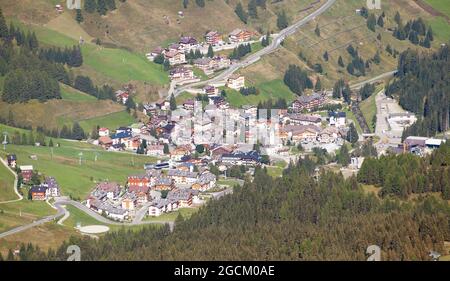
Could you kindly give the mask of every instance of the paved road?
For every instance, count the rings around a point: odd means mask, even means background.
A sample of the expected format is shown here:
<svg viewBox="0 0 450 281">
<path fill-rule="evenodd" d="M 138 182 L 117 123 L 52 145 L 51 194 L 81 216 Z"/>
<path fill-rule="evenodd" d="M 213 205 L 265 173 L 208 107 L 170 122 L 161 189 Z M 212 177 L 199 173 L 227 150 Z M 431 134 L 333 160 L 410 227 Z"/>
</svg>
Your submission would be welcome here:
<svg viewBox="0 0 450 281">
<path fill-rule="evenodd" d="M 0 161 L 14 176 L 15 177 L 14 184 L 13 188 L 16 194 L 19 198 L 19 199 L 12 200 L 0 202 L 0 204 L 10 203 L 19 201 L 23 200 L 23 196 L 19 193 L 17 188 L 18 178 L 17 174 L 10 168 L 5 160 L 0 157 Z"/>
<path fill-rule="evenodd" d="M 361 88 L 366 84 L 367 84 L 379 81 L 391 76 L 392 76 L 397 73 L 397 70 L 393 70 L 395 71 L 390 71 L 379 75 L 375 77 L 369 79 L 352 85 L 350 85 L 350 87 L 352 90 L 356 90 Z"/>
<path fill-rule="evenodd" d="M 63 207 L 66 205 L 71 205 L 77 208 L 98 221 L 105 224 L 112 225 L 134 226 L 138 225 L 157 224 L 169 224 L 170 229 L 173 230 L 174 226 L 174 221 L 140 221 L 143 219 L 129 223 L 125 223 L 114 221 L 102 216 L 96 212 L 88 208 L 84 205 L 79 202 L 63 198 L 58 200 L 53 204 L 58 211 L 56 215 L 47 216 L 32 223 L 26 225 L 20 226 L 5 232 L 0 233 L 0 239 L 10 235 L 16 234 L 31 228 L 37 226 L 53 221 L 60 217 L 65 216 L 68 211 Z"/>
<path fill-rule="evenodd" d="M 278 33 L 273 39 L 270 45 L 249 56 L 243 60 L 233 65 L 229 68 L 215 77 L 211 79 L 204 81 L 193 83 L 186 85 L 173 89 L 173 93 L 169 89 L 169 97 L 172 93 L 176 96 L 183 92 L 195 87 L 203 86 L 208 84 L 212 84 L 226 81 L 228 77 L 241 68 L 246 67 L 254 63 L 259 60 L 263 56 L 269 54 L 276 50 L 281 44 L 284 39 L 289 36 L 296 32 L 299 28 L 315 18 L 330 8 L 337 0 L 326 0 L 328 1 L 318 9 L 313 12 L 304 18 L 283 30 Z"/>
</svg>

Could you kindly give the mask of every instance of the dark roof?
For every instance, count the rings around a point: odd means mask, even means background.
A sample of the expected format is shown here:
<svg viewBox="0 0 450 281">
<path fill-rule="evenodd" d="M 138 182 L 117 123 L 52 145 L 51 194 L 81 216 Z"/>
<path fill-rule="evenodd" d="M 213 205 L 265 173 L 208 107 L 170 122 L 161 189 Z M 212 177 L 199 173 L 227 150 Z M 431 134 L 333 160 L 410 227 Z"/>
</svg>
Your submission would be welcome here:
<svg viewBox="0 0 450 281">
<path fill-rule="evenodd" d="M 10 161 L 17 160 L 17 158 L 15 154 L 9 154 L 8 156 L 7 154 L 7 159 Z"/>
<path fill-rule="evenodd" d="M 39 193 L 46 192 L 47 188 L 47 187 L 39 185 L 40 186 L 33 186 L 30 188 L 30 192 L 33 193 Z"/>
</svg>

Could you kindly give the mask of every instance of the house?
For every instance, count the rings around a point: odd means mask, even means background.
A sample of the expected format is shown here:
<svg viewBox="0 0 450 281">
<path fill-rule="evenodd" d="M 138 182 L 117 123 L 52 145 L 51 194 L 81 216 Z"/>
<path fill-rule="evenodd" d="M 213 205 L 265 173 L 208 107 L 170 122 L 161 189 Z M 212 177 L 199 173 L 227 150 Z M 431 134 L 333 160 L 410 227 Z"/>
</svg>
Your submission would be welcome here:
<svg viewBox="0 0 450 281">
<path fill-rule="evenodd" d="M 16 168 L 17 162 L 17 156 L 14 154 L 8 154 L 7 157 L 7 162 L 8 166 L 14 169 Z"/>
<path fill-rule="evenodd" d="M 198 177 L 198 173 L 197 172 L 181 170 L 177 169 L 171 169 L 169 170 L 168 171 L 167 176 L 173 180 L 175 184 L 186 184 L 191 185 L 196 182 Z"/>
<path fill-rule="evenodd" d="M 340 136 L 339 130 L 335 127 L 328 127 L 318 133 L 318 140 L 322 143 L 331 143 L 336 141 Z"/>
<path fill-rule="evenodd" d="M 191 150 L 189 147 L 185 146 L 178 146 L 173 150 L 171 151 L 170 156 L 171 159 L 176 161 L 180 161 L 183 156 L 189 155 L 191 154 Z"/>
<path fill-rule="evenodd" d="M 288 125 L 283 127 L 280 131 L 280 138 L 287 141 L 287 140 L 292 141 L 296 143 L 303 141 L 312 141 L 316 140 L 318 135 L 321 130 L 319 127 L 312 125 Z"/>
<path fill-rule="evenodd" d="M 318 107 L 324 104 L 326 100 L 325 94 L 323 93 L 314 93 L 310 95 L 303 95 L 296 99 L 291 106 L 292 110 L 295 112 L 299 112 L 303 110 L 307 110 L 310 111 L 310 110 Z"/>
<path fill-rule="evenodd" d="M 181 47 L 185 52 L 188 51 L 198 45 L 198 44 L 197 40 L 193 37 L 189 36 L 184 36 L 180 38 L 179 43 L 179 44 Z"/>
<path fill-rule="evenodd" d="M 167 199 L 169 200 L 178 201 L 178 206 L 181 208 L 189 207 L 191 206 L 194 199 L 194 197 L 198 197 L 198 190 L 188 189 L 172 189 L 167 195 Z"/>
<path fill-rule="evenodd" d="M 210 31 L 206 33 L 205 38 L 207 44 L 210 45 L 214 46 L 219 44 L 220 42 L 221 44 L 222 39 L 221 34 L 216 31 Z"/>
<path fill-rule="evenodd" d="M 238 90 L 238 92 L 241 88 L 245 87 L 245 77 L 241 75 L 237 74 L 234 74 L 230 76 L 227 81 L 227 87 L 232 88 L 230 89 Z"/>
<path fill-rule="evenodd" d="M 132 135 L 130 131 L 119 131 L 112 135 L 111 138 L 113 145 L 120 144 L 118 145 L 123 145 L 124 143 L 129 141 L 132 137 Z"/>
<path fill-rule="evenodd" d="M 256 151 L 251 150 L 253 151 L 245 152 L 238 151 L 231 153 L 227 154 L 223 154 L 220 160 L 223 164 L 236 165 L 256 165 L 260 163 L 261 159 L 261 158 L 260 154 Z"/>
<path fill-rule="evenodd" d="M 169 61 L 170 65 L 174 65 L 186 63 L 186 60 L 185 55 L 183 52 L 176 50 L 169 50 L 169 51 L 164 53 L 165 59 L 167 59 Z"/>
<path fill-rule="evenodd" d="M 193 62 L 194 66 L 198 68 L 203 71 L 206 75 L 209 75 L 213 73 L 214 71 L 215 65 L 215 61 L 211 58 L 206 57 L 204 58 L 199 58 L 194 60 Z"/>
<path fill-rule="evenodd" d="M 129 192 L 135 192 L 142 191 L 144 190 L 140 188 L 146 188 L 148 189 L 151 185 L 151 181 L 150 176 L 146 175 L 134 175 L 128 176 L 127 181 L 128 188 Z"/>
<path fill-rule="evenodd" d="M 153 201 L 149 208 L 148 212 L 149 216 L 159 216 L 163 213 L 174 211 L 178 209 L 178 202 L 173 200 L 165 199 L 158 199 Z"/>
<path fill-rule="evenodd" d="M 239 29 L 234 29 L 229 35 L 229 39 L 230 43 L 240 43 L 250 41 L 252 34 L 250 31 Z"/>
<path fill-rule="evenodd" d="M 201 173 L 199 177 L 197 182 L 192 185 L 192 189 L 200 191 L 203 191 L 201 192 L 208 190 L 212 188 L 216 185 L 216 176 L 210 172 L 208 171 L 203 171 L 205 172 Z"/>
<path fill-rule="evenodd" d="M 171 178 L 165 177 L 160 177 L 155 179 L 154 186 L 151 188 L 154 190 L 160 190 L 158 191 L 165 190 L 171 190 L 174 188 L 173 181 Z"/>
<path fill-rule="evenodd" d="M 425 147 L 426 145 L 426 141 L 429 139 L 426 137 L 412 136 L 408 136 L 404 141 L 404 145 L 409 149 L 416 147 Z"/>
<path fill-rule="evenodd" d="M 36 185 L 38 186 L 32 186 L 29 191 L 32 200 L 35 201 L 42 201 L 46 200 L 46 187 L 41 185 Z"/>
<path fill-rule="evenodd" d="M 343 127 L 347 126 L 346 125 L 346 113 L 344 112 L 328 112 L 329 122 L 330 126 Z"/>
<path fill-rule="evenodd" d="M 21 174 L 24 183 L 29 183 L 31 180 L 33 173 L 33 166 L 31 165 L 25 165 L 23 166 L 19 166 L 20 172 L 21 170 Z"/>
<path fill-rule="evenodd" d="M 96 187 L 96 190 L 106 193 L 106 197 L 109 199 L 115 199 L 119 196 L 121 189 L 119 184 L 114 182 L 100 182 L 102 183 L 98 183 Z"/>
<path fill-rule="evenodd" d="M 157 112 L 158 107 L 157 107 L 155 103 L 146 103 L 144 104 L 143 105 L 143 113 L 146 115 L 155 115 Z"/>
<path fill-rule="evenodd" d="M 228 57 L 224 56 L 216 56 L 213 58 L 214 64 L 214 70 L 218 70 L 230 67 L 231 63 L 231 61 Z"/>
<path fill-rule="evenodd" d="M 113 140 L 108 136 L 103 136 L 98 139 L 98 144 L 103 147 L 106 148 L 108 148 L 113 145 Z"/>
<path fill-rule="evenodd" d="M 59 197 L 60 195 L 60 188 L 54 177 L 46 177 L 44 181 L 41 185 L 42 186 L 46 187 L 46 197 Z"/>
<path fill-rule="evenodd" d="M 117 102 L 124 104 L 126 104 L 127 101 L 129 97 L 129 93 L 125 91 L 121 90 L 117 90 L 115 93 Z"/>
<path fill-rule="evenodd" d="M 171 69 L 169 74 L 172 81 L 180 81 L 193 79 L 195 78 L 193 70 L 191 68 L 183 67 L 177 67 L 173 69 Z"/>
<path fill-rule="evenodd" d="M 195 105 L 195 101 L 191 99 L 187 99 L 189 100 L 184 101 L 183 106 L 184 109 L 189 110 L 194 110 Z"/>
<path fill-rule="evenodd" d="M 203 90 L 205 95 L 206 93 L 209 96 L 218 96 L 219 94 L 219 89 L 216 87 L 209 85 L 207 86 L 205 86 Z"/>
<path fill-rule="evenodd" d="M 210 157 L 215 160 L 217 160 L 221 158 L 224 154 L 230 154 L 232 153 L 232 149 L 224 146 L 220 146 L 216 148 L 215 148 L 210 151 Z"/>
<path fill-rule="evenodd" d="M 147 148 L 147 152 L 146 154 L 150 156 L 160 156 L 164 155 L 164 145 L 148 145 Z"/>
<path fill-rule="evenodd" d="M 104 137 L 109 136 L 110 132 L 108 128 L 103 127 L 99 129 L 98 134 L 99 132 L 99 137 Z"/>
<path fill-rule="evenodd" d="M 146 54 L 147 59 L 151 61 L 154 61 L 155 58 L 160 55 L 164 55 L 164 51 L 166 50 L 162 49 L 164 48 L 158 47 L 156 48 L 152 51 L 150 53 Z"/>
<path fill-rule="evenodd" d="M 126 193 L 123 197 L 121 204 L 122 209 L 130 211 L 134 210 L 137 204 L 137 198 L 135 194 L 133 193 Z"/>
</svg>

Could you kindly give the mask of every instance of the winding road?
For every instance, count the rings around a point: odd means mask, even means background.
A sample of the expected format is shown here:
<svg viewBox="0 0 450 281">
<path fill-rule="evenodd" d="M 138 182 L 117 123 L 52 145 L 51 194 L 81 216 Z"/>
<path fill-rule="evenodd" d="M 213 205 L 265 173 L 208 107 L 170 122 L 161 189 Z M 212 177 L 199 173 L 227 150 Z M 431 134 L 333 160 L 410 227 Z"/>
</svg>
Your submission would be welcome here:
<svg viewBox="0 0 450 281">
<path fill-rule="evenodd" d="M 3 204 L 15 202 L 23 200 L 23 197 L 19 192 L 17 188 L 18 182 L 18 175 L 9 167 L 7 163 L 4 159 L 0 157 L 0 161 L 6 168 L 8 170 L 13 174 L 15 178 L 13 187 L 16 194 L 19 198 L 17 199 L 5 201 L 0 202 L 0 204 Z"/>
<path fill-rule="evenodd" d="M 292 25 L 284 29 L 277 34 L 273 39 L 270 45 L 260 50 L 255 53 L 250 55 L 243 60 L 237 63 L 232 65 L 227 69 L 223 72 L 213 78 L 204 81 L 196 82 L 184 85 L 176 88 L 172 86 L 169 90 L 169 96 L 173 93 L 175 97 L 183 92 L 196 87 L 223 82 L 225 82 L 229 76 L 230 76 L 235 72 L 240 69 L 248 66 L 258 61 L 263 56 L 271 53 L 277 49 L 281 44 L 285 38 L 293 34 L 301 27 L 326 11 L 337 1 L 335 0 L 326 0 L 328 1 L 319 8 L 304 18 L 298 21 Z"/>
</svg>

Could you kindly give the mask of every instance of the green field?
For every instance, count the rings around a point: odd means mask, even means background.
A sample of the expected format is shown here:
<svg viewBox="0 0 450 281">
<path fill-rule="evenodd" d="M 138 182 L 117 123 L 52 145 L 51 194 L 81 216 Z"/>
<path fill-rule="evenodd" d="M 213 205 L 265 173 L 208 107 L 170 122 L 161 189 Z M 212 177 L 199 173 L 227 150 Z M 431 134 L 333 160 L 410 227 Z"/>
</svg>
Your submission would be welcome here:
<svg viewBox="0 0 450 281">
<path fill-rule="evenodd" d="M 162 66 L 149 62 L 144 56 L 122 49 L 118 49 L 106 48 L 89 43 L 85 43 L 82 47 L 83 61 L 82 69 L 85 66 L 97 72 L 118 82 L 123 83 L 131 81 L 144 81 L 160 85 L 164 85 L 169 83 L 169 79 L 166 73 L 162 70 Z M 40 44 L 62 47 L 77 45 L 78 41 L 56 31 L 40 26 L 25 26 L 35 32 Z M 15 23 L 22 27 L 26 27 L 17 21 Z"/>
<path fill-rule="evenodd" d="M 118 128 L 122 126 L 127 126 L 131 125 L 135 121 L 132 116 L 125 111 L 121 111 L 103 116 L 94 118 L 82 120 L 78 120 L 80 124 L 85 131 L 86 132 L 90 132 L 94 126 L 97 126 L 109 128 L 110 130 Z"/>
<path fill-rule="evenodd" d="M 375 93 L 365 100 L 361 102 L 359 106 L 366 122 L 368 125 L 371 132 L 374 132 L 375 128 L 373 122 L 372 123 L 373 118 L 376 114 L 376 106 L 375 99 L 376 93 Z"/>
<path fill-rule="evenodd" d="M 57 213 L 53 208 L 51 208 L 45 201 L 30 201 L 25 198 L 21 201 L 10 203 L 0 204 L 0 233 L 20 225 L 26 224 L 31 222 L 42 217 Z"/>
<path fill-rule="evenodd" d="M 341 111 L 345 112 L 348 119 L 352 120 L 355 126 L 358 133 L 358 134 L 362 134 L 362 129 L 359 123 L 354 115 L 352 111 L 347 108 L 345 108 Z"/>
<path fill-rule="evenodd" d="M 198 208 L 181 208 L 174 212 L 165 213 L 157 217 L 152 217 L 148 216 L 143 220 L 148 221 L 173 221 L 177 218 L 178 214 L 182 215 L 184 219 L 188 219 L 189 218 L 195 213 L 198 211 Z"/>
<path fill-rule="evenodd" d="M 17 196 L 14 191 L 14 176 L 4 165 L 0 163 L 0 202 L 3 201 L 7 201 L 17 199 Z"/>
<path fill-rule="evenodd" d="M 121 152 L 107 152 L 97 147 L 82 143 L 75 142 L 54 140 L 55 144 L 60 143 L 62 147 L 53 147 L 53 158 L 50 147 L 43 147 L 8 145 L 6 152 L 1 151 L 0 156 L 5 157 L 6 153 L 14 153 L 18 156 L 18 165 L 33 165 L 36 170 L 49 176 L 54 176 L 60 185 L 62 190 L 62 195 L 70 195 L 76 198 L 84 199 L 94 187 L 96 182 L 105 180 L 116 181 L 122 184 L 126 182 L 127 175 L 143 172 L 143 163 L 156 162 L 155 158 L 127 153 Z M 39 160 L 31 160 L 29 155 L 36 155 Z M 82 158 L 82 165 L 79 164 L 79 153 L 83 153 Z M 97 154 L 97 162 L 94 161 Z"/>
<path fill-rule="evenodd" d="M 432 28 L 433 32 L 437 38 L 439 42 L 448 43 L 450 39 L 450 26 L 446 19 L 442 17 L 436 17 L 431 20 L 426 21 L 429 23 Z"/>
<path fill-rule="evenodd" d="M 450 1 L 448 0 L 425 0 L 425 2 L 429 4 L 431 6 L 436 10 L 450 17 Z"/>
<path fill-rule="evenodd" d="M 282 80 L 275 80 L 266 82 L 256 85 L 257 89 L 260 91 L 259 95 L 254 95 L 244 96 L 238 91 L 227 88 L 220 88 L 225 90 L 227 94 L 227 99 L 230 104 L 235 107 L 240 107 L 243 105 L 251 104 L 256 105 L 260 102 L 266 101 L 270 99 L 274 101 L 280 98 L 285 99 L 288 103 L 295 99 L 295 96 L 283 82 Z"/>
<path fill-rule="evenodd" d="M 87 101 L 95 101 L 98 100 L 94 97 L 85 93 L 79 91 L 69 86 L 62 84 L 60 84 L 61 95 L 63 100 L 74 101 L 86 102 Z"/>
</svg>

